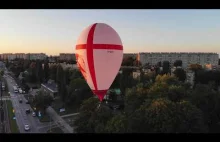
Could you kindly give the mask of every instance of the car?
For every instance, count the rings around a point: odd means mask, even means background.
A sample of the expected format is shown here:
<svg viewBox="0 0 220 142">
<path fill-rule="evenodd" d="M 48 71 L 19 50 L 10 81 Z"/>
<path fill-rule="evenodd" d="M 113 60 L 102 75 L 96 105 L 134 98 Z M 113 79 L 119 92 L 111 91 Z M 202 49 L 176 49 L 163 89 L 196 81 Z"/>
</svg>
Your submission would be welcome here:
<svg viewBox="0 0 220 142">
<path fill-rule="evenodd" d="M 26 104 L 30 104 L 30 102 L 28 101 L 26 101 Z"/>
<path fill-rule="evenodd" d="M 21 88 L 18 88 L 19 93 L 22 94 L 23 92 Z"/>
<path fill-rule="evenodd" d="M 32 114 L 33 117 L 36 117 L 36 113 L 34 111 Z"/>
<path fill-rule="evenodd" d="M 29 125 L 27 124 L 25 124 L 24 127 L 25 131 L 29 131 L 30 129 Z"/>
<path fill-rule="evenodd" d="M 28 114 L 32 111 L 30 109 L 26 109 L 26 114 Z"/>
<path fill-rule="evenodd" d="M 19 103 L 22 103 L 22 99 L 21 100 L 20 98 Z"/>
</svg>

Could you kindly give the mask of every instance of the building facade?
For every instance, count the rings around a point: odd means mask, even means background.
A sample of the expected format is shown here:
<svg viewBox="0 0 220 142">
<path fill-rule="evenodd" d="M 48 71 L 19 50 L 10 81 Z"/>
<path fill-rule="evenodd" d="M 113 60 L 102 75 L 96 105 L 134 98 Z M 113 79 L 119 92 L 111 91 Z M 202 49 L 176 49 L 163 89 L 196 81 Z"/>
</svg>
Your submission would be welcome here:
<svg viewBox="0 0 220 142">
<path fill-rule="evenodd" d="M 53 97 L 53 98 L 57 97 L 58 93 L 58 91 L 57 84 L 52 80 L 50 80 L 46 83 L 42 83 L 41 85 L 41 89 L 42 91 L 47 93 Z"/>
<path fill-rule="evenodd" d="M 59 60 L 69 60 L 67 61 L 72 60 L 76 60 L 75 54 L 65 53 L 60 53 Z"/>
<path fill-rule="evenodd" d="M 147 63 L 149 63 L 152 65 L 158 64 L 156 63 L 160 61 L 162 62 L 166 60 L 167 61 L 169 61 L 173 66 L 173 63 L 177 60 L 182 60 L 182 64 L 183 68 L 187 68 L 189 64 L 199 64 L 203 66 L 206 64 L 218 65 L 219 55 L 216 53 L 190 53 L 184 52 L 180 53 L 176 52 L 171 53 L 167 52 L 168 53 L 164 52 L 161 53 L 157 52 L 150 52 L 146 53 L 140 52 L 142 53 L 138 53 L 137 58 L 143 65 Z"/>
<path fill-rule="evenodd" d="M 30 60 L 43 60 L 47 58 L 47 55 L 43 53 L 30 53 L 29 57 L 30 55 L 29 59 L 30 57 Z"/>
</svg>

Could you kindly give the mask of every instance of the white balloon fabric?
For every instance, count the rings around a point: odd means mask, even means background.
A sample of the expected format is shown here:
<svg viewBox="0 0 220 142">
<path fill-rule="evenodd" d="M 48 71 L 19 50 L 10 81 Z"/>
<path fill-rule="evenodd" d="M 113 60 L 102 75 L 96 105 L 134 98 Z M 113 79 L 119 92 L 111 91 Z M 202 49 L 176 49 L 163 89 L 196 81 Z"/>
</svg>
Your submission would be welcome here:
<svg viewBox="0 0 220 142">
<path fill-rule="evenodd" d="M 76 56 L 77 64 L 81 72 L 94 94 L 98 96 L 100 101 L 102 101 L 108 89 L 109 89 L 120 69 L 123 57 L 123 47 L 122 42 L 117 32 L 113 28 L 106 24 L 102 23 L 95 23 L 83 30 L 77 42 L 76 49 Z"/>
</svg>

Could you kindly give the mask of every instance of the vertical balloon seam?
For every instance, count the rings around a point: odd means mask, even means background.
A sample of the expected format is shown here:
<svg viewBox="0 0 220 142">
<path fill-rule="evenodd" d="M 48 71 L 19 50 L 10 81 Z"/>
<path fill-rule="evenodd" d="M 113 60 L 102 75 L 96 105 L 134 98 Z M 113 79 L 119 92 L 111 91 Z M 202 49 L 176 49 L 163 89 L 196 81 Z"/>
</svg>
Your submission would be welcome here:
<svg viewBox="0 0 220 142">
<path fill-rule="evenodd" d="M 95 71 L 94 64 L 93 49 L 93 41 L 95 28 L 97 24 L 96 22 L 91 28 L 88 34 L 87 41 L 87 61 L 90 74 L 94 87 L 95 90 L 98 90 L 97 85 Z"/>
</svg>

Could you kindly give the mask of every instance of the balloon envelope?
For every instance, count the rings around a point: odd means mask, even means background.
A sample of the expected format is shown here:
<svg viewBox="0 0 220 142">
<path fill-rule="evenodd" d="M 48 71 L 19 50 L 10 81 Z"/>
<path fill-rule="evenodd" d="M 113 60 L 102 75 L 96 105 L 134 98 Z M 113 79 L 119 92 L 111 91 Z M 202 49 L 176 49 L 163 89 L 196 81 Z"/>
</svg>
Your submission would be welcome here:
<svg viewBox="0 0 220 142">
<path fill-rule="evenodd" d="M 98 96 L 100 101 L 102 101 L 107 91 L 113 82 L 121 66 L 122 61 L 123 57 L 123 48 L 121 40 L 119 36 L 115 30 L 107 24 L 101 23 L 95 23 L 84 29 L 78 39 L 76 47 L 76 56 L 77 64 L 81 72 L 94 94 Z"/>
</svg>

